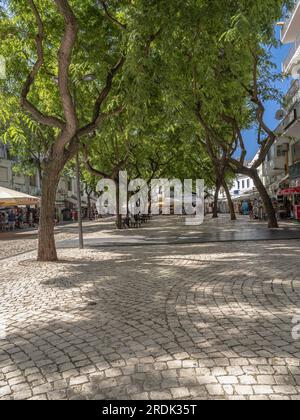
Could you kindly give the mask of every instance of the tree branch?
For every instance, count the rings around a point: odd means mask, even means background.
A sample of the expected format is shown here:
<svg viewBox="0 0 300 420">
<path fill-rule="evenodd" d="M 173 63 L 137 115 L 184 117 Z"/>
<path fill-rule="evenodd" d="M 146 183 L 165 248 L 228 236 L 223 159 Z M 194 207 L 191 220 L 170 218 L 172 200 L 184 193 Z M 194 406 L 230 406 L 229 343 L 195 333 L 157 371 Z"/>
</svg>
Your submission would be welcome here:
<svg viewBox="0 0 300 420">
<path fill-rule="evenodd" d="M 82 137 L 89 134 L 98 129 L 103 122 L 107 119 L 123 112 L 124 108 L 120 106 L 113 110 L 106 112 L 100 113 L 100 114 L 95 120 L 79 129 L 77 132 L 77 137 Z"/>
<path fill-rule="evenodd" d="M 21 99 L 20 101 L 22 109 L 30 113 L 33 119 L 37 122 L 45 125 L 62 129 L 64 128 L 64 122 L 58 118 L 53 116 L 49 116 L 43 113 L 39 110 L 28 100 L 28 96 L 30 89 L 34 82 L 36 77 L 44 63 L 43 43 L 44 35 L 44 28 L 42 20 L 37 8 L 33 0 L 27 0 L 28 4 L 31 9 L 34 16 L 36 20 L 38 28 L 38 32 L 36 36 L 36 41 L 37 59 L 24 84 L 21 94 Z"/>
<path fill-rule="evenodd" d="M 58 58 L 58 84 L 64 113 L 66 122 L 63 135 L 66 134 L 72 137 L 75 135 L 78 125 L 76 111 L 72 96 L 69 87 L 69 67 L 70 67 L 73 49 L 77 38 L 78 28 L 76 18 L 67 0 L 54 0 L 60 13 L 64 19 L 65 25 L 65 29 L 62 41 L 59 49 Z"/>
<path fill-rule="evenodd" d="M 222 117 L 224 121 L 232 125 L 233 131 L 235 134 L 240 145 L 241 151 L 240 161 L 241 165 L 244 165 L 245 160 L 247 153 L 242 132 L 237 121 L 235 117 L 228 116 L 224 114 L 222 114 Z"/>
<path fill-rule="evenodd" d="M 161 33 L 162 29 L 160 28 L 158 31 L 151 35 L 150 36 L 147 42 L 145 47 L 144 54 L 146 58 L 149 56 L 150 50 L 151 45 L 159 35 Z"/>
<path fill-rule="evenodd" d="M 98 176 L 96 177 L 109 178 L 109 179 L 112 177 L 105 173 L 98 170 L 93 167 L 89 160 L 88 151 L 88 146 L 85 144 L 83 144 L 83 150 L 84 164 L 87 170 L 92 174 Z"/>
<path fill-rule="evenodd" d="M 111 21 L 119 26 L 122 30 L 126 30 L 127 29 L 127 25 L 122 23 L 117 19 L 113 16 L 111 14 L 109 11 L 105 1 L 103 0 L 98 0 L 98 1 L 103 8 L 106 15 Z"/>
</svg>

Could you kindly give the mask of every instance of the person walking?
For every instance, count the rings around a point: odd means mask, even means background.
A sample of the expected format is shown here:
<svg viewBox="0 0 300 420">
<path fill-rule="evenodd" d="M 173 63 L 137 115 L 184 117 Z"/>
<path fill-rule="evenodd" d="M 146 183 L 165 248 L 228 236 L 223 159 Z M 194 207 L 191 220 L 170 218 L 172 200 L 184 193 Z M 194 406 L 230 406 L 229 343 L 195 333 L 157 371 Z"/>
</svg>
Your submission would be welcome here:
<svg viewBox="0 0 300 420">
<path fill-rule="evenodd" d="M 253 220 L 254 219 L 253 206 L 252 202 L 249 202 L 249 208 L 248 206 L 249 210 L 249 214 L 250 220 Z"/>
<path fill-rule="evenodd" d="M 23 229 L 24 227 L 24 216 L 22 210 L 21 210 L 18 215 L 18 223 L 19 229 Z"/>
<path fill-rule="evenodd" d="M 16 218 L 14 213 L 13 210 L 11 210 L 8 215 L 8 220 L 9 230 L 15 231 L 13 230 L 15 230 L 15 226 Z"/>
</svg>

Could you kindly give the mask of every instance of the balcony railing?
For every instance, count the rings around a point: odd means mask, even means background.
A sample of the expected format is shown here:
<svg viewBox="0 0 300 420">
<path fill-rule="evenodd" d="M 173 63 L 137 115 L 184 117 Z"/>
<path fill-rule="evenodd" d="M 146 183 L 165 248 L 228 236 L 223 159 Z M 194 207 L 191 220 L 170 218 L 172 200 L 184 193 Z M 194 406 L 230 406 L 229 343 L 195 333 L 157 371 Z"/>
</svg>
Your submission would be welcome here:
<svg viewBox="0 0 300 420">
<path fill-rule="evenodd" d="M 300 46 L 300 37 L 299 35 L 293 46 L 290 50 L 288 55 L 283 64 L 283 73 L 286 74 L 290 72 L 291 62 L 296 53 Z"/>
<path fill-rule="evenodd" d="M 300 102 L 300 82 L 297 78 L 297 80 L 294 80 L 289 90 L 285 96 L 284 100 L 284 104 L 287 111 L 290 111 L 292 107 L 293 107 L 295 103 Z"/>
<path fill-rule="evenodd" d="M 282 26 L 281 38 L 283 39 L 286 34 L 287 31 L 290 25 L 292 19 L 298 6 L 300 2 L 300 0 L 296 0 L 298 1 L 295 1 L 295 5 L 294 6 L 291 10 L 287 12 L 285 19 L 285 23 L 283 27 Z"/>
</svg>

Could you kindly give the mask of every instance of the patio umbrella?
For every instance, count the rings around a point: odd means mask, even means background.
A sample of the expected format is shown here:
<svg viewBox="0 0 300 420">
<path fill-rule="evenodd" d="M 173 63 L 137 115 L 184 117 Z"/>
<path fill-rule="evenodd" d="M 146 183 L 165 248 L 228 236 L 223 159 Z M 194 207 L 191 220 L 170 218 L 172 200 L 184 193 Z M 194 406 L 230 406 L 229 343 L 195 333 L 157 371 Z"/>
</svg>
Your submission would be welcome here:
<svg viewBox="0 0 300 420">
<path fill-rule="evenodd" d="M 39 203 L 40 199 L 20 192 L 5 188 L 0 186 L 0 207 L 20 206 L 23 205 L 34 205 Z"/>
</svg>

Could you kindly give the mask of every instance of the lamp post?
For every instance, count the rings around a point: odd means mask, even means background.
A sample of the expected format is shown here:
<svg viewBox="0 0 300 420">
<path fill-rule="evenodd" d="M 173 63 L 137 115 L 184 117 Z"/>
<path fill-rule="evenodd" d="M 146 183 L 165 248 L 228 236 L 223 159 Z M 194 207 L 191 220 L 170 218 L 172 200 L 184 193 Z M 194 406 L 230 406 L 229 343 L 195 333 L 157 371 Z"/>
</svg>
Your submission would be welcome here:
<svg viewBox="0 0 300 420">
<path fill-rule="evenodd" d="M 77 197 L 77 201 L 78 211 L 77 209 L 78 217 L 78 224 L 79 244 L 79 249 L 84 249 L 83 230 L 82 211 L 81 190 L 80 172 L 80 168 L 79 151 L 78 151 L 76 155 L 76 181 Z M 95 80 L 96 78 L 94 74 L 87 74 L 81 78 L 82 81 L 87 82 L 91 82 Z M 74 88 L 74 100 L 75 110 L 77 106 L 77 102 L 76 91 Z"/>
<path fill-rule="evenodd" d="M 77 194 L 78 214 L 78 222 L 79 242 L 79 249 L 83 249 L 84 247 L 83 234 L 82 213 L 81 192 L 80 171 L 79 152 L 77 152 L 76 159 L 76 176 Z"/>
</svg>

